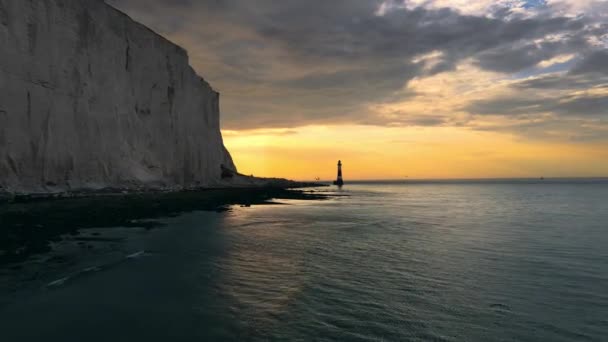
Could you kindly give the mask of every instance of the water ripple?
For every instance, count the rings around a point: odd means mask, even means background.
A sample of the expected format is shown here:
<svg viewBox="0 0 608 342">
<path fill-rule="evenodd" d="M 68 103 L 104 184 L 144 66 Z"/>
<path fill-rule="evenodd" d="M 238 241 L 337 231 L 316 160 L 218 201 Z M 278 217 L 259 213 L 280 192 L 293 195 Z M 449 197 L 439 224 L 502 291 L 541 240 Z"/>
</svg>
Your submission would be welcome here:
<svg viewBox="0 0 608 342">
<path fill-rule="evenodd" d="M 516 189 L 502 185 L 478 185 L 436 184 L 400 186 L 358 185 L 348 189 L 350 196 L 311 205 L 264 209 L 236 210 L 227 217 L 225 233 L 230 242 L 230 249 L 214 264 L 218 271 L 217 290 L 232 302 L 233 319 L 248 322 L 252 339 L 388 341 L 399 340 L 424 341 L 599 341 L 608 334 L 608 255 L 605 251 L 608 241 L 608 231 L 599 228 L 608 220 L 608 186 L 573 188 L 559 184 L 546 188 L 519 185 Z M 554 208 L 571 208 L 563 216 Z M 584 216 L 572 211 L 583 207 Z"/>
</svg>

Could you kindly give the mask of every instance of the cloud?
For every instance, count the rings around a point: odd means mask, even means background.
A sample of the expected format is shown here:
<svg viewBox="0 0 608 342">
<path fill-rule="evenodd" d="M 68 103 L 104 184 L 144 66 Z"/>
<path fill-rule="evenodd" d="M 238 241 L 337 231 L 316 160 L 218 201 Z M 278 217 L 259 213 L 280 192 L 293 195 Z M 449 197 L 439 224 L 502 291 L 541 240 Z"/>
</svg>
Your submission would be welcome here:
<svg viewBox="0 0 608 342">
<path fill-rule="evenodd" d="M 608 56 L 608 52 L 604 50 L 595 50 L 587 53 L 568 71 L 537 76 L 509 83 L 505 93 L 473 101 L 463 109 L 471 114 L 484 115 L 531 116 L 541 114 L 549 114 L 579 118 L 598 117 L 608 119 Z"/>
<path fill-rule="evenodd" d="M 297 130 L 285 129 L 255 129 L 253 130 L 223 130 L 221 134 L 225 137 L 254 136 L 290 136 L 299 134 Z"/>
<path fill-rule="evenodd" d="M 457 126 L 479 129 L 481 121 L 499 131 L 500 125 L 487 123 L 492 115 L 506 117 L 540 117 L 596 118 L 606 115 L 604 95 L 575 93 L 590 88 L 604 87 L 608 70 L 607 27 L 604 20 L 608 5 L 601 1 L 538 1 L 502 0 L 498 1 L 432 0 L 417 1 L 343 0 L 276 1 L 266 0 L 107 0 L 112 4 L 186 48 L 194 68 L 222 93 L 222 127 L 228 130 L 245 130 L 271 128 L 291 128 L 315 124 L 371 124 L 383 126 Z M 502 122 L 503 127 L 511 127 L 519 122 Z"/>
<path fill-rule="evenodd" d="M 560 115 L 580 117 L 595 116 L 608 116 L 608 93 L 604 95 L 590 95 L 572 96 L 565 98 L 554 97 L 550 98 L 537 98 L 531 97 L 519 98 L 511 97 L 482 100 L 473 103 L 466 107 L 466 111 L 473 114 L 484 115 L 497 115 L 528 116 L 537 114 L 550 113 Z"/>
<path fill-rule="evenodd" d="M 387 0 L 385 8 L 387 10 L 400 7 L 396 3 L 408 8 L 423 7 L 431 9 L 448 8 L 455 10 L 463 14 L 481 16 L 494 16 L 502 14 L 530 15 L 539 13 L 547 13 L 562 16 L 569 16 L 573 17 L 583 15 L 591 15 L 596 16 L 601 15 L 601 9 L 605 10 L 605 4 L 606 0 L 477 0 L 473 1 L 467 0 L 405 0 L 401 1 L 391 0 Z"/>
<path fill-rule="evenodd" d="M 591 76 L 600 74 L 608 76 L 608 50 L 598 50 L 590 53 L 577 65 L 573 68 L 572 73 L 575 74 L 590 74 Z"/>
<path fill-rule="evenodd" d="M 584 89 L 599 86 L 608 85 L 608 77 L 603 77 L 596 75 L 589 77 L 584 75 L 568 74 L 549 74 L 523 80 L 512 85 L 513 88 L 517 89 L 533 91 L 552 90 L 569 90 Z"/>
<path fill-rule="evenodd" d="M 548 68 L 561 64 L 568 63 L 573 60 L 574 60 L 575 56 L 574 54 L 565 54 L 563 55 L 559 55 L 555 57 L 548 59 L 543 60 L 538 63 L 539 68 Z"/>
<path fill-rule="evenodd" d="M 538 66 L 544 68 L 556 63 L 560 61 L 559 57 L 563 57 L 564 54 L 570 56 L 566 61 L 575 57 L 573 52 L 581 49 L 585 49 L 587 44 L 582 37 L 566 37 L 561 40 L 555 41 L 527 42 L 518 46 L 506 45 L 483 52 L 476 56 L 477 62 L 479 66 L 485 69 L 509 73 L 514 73 L 529 68 Z M 541 64 L 545 61 L 545 65 Z"/>
</svg>

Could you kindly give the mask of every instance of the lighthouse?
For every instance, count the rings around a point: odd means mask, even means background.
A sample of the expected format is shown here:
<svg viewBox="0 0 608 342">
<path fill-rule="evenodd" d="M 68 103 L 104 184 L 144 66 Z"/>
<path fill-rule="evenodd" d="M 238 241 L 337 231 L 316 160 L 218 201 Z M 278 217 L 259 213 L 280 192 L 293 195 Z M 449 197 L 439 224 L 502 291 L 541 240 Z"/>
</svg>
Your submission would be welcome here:
<svg viewBox="0 0 608 342">
<path fill-rule="evenodd" d="M 341 161 L 338 161 L 338 165 L 337 178 L 335 182 L 334 180 L 334 185 L 342 186 L 344 184 L 342 176 L 342 165 Z"/>
</svg>

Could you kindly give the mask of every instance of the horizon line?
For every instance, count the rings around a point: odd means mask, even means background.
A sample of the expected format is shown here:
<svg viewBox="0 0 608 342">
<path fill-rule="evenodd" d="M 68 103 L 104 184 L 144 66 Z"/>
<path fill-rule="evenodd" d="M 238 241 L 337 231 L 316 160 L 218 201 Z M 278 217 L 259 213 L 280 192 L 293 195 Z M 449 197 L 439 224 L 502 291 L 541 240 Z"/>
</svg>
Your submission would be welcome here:
<svg viewBox="0 0 608 342">
<path fill-rule="evenodd" d="M 468 181 L 491 180 L 608 180 L 608 176 L 574 176 L 552 177 L 540 176 L 542 177 L 478 177 L 468 178 L 464 177 L 460 178 L 391 178 L 380 178 L 358 179 L 349 179 L 345 182 L 390 182 L 423 181 Z M 335 179 L 316 180 L 304 179 L 298 181 L 311 182 L 333 182 Z"/>
</svg>

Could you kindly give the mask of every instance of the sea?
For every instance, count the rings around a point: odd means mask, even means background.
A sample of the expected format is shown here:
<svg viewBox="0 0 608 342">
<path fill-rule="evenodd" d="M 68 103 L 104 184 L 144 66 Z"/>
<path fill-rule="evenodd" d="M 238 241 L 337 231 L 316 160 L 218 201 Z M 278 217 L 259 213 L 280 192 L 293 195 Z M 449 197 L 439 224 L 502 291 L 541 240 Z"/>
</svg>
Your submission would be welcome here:
<svg viewBox="0 0 608 342">
<path fill-rule="evenodd" d="M 446 341 L 608 341 L 608 179 L 498 179 L 486 180 L 348 182 L 340 188 L 334 186 L 304 189 L 312 198 L 277 196 L 263 203 L 226 204 L 222 210 L 175 210 L 148 220 L 140 215 L 136 222 L 154 222 L 158 225 L 91 227 L 76 230 L 52 241 L 50 251 L 37 253 L 26 260 L 3 265 L 0 304 L 0 341 Z"/>
</svg>

